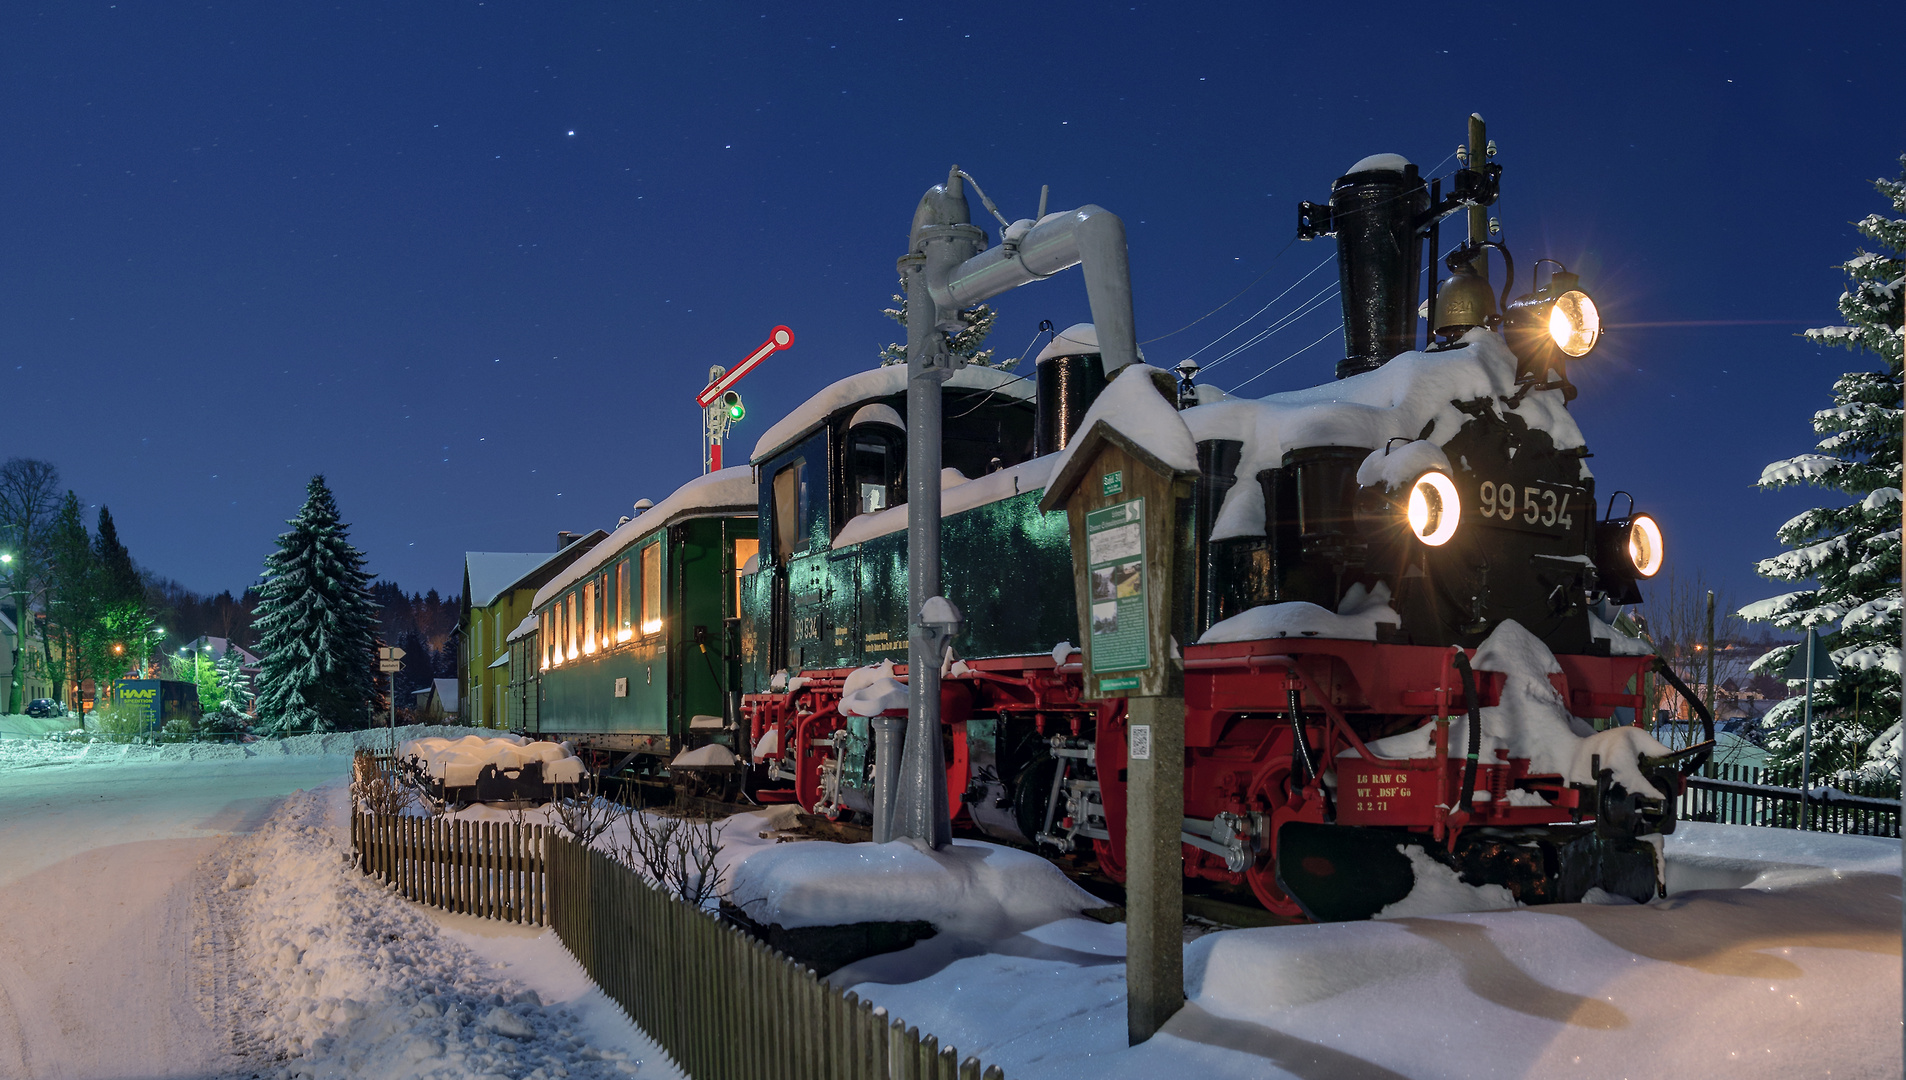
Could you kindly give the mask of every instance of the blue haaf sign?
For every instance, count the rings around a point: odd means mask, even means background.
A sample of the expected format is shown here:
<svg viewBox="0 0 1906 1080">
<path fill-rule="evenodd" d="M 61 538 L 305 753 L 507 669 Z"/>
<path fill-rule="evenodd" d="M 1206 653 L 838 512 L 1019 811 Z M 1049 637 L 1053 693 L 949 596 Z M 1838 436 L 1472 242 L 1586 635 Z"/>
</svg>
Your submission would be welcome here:
<svg viewBox="0 0 1906 1080">
<path fill-rule="evenodd" d="M 200 712 L 196 683 L 175 680 L 125 679 L 118 682 L 115 694 L 116 701 L 124 705 L 142 709 L 144 727 L 157 728 L 172 720 L 182 718 L 198 719 Z"/>
</svg>

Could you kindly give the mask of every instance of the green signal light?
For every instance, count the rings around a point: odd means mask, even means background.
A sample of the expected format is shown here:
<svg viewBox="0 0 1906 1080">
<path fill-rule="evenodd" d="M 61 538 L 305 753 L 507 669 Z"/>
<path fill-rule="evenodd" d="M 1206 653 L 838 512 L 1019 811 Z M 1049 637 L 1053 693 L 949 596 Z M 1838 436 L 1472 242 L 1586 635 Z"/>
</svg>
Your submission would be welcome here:
<svg viewBox="0 0 1906 1080">
<path fill-rule="evenodd" d="M 745 408 L 738 394 L 730 390 L 724 396 L 724 401 L 728 416 L 731 421 L 739 421 L 745 417 Z"/>
</svg>

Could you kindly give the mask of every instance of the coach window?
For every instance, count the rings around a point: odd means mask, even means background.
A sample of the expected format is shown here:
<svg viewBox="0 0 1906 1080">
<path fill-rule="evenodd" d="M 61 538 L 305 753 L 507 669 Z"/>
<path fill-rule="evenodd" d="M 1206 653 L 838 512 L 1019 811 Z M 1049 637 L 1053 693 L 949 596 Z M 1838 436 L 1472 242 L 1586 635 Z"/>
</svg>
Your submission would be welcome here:
<svg viewBox="0 0 1906 1080">
<path fill-rule="evenodd" d="M 583 621 L 582 628 L 582 651 L 586 654 L 592 654 L 597 651 L 597 582 L 593 578 L 584 584 L 582 592 Z"/>
<path fill-rule="evenodd" d="M 792 555 L 807 550 L 808 538 L 801 531 L 808 517 L 807 499 L 806 458 L 797 458 L 776 472 L 773 481 L 773 508 L 775 553 L 777 562 L 785 565 Z"/>
<path fill-rule="evenodd" d="M 550 666 L 550 649 L 553 638 L 550 613 L 547 609 L 541 615 L 539 621 L 539 646 L 542 670 L 547 670 Z"/>
<path fill-rule="evenodd" d="M 742 610 L 742 578 L 749 562 L 757 559 L 760 543 L 758 537 L 737 537 L 733 542 L 733 557 L 735 569 L 734 592 L 734 604 L 729 614 L 738 617 Z"/>
<path fill-rule="evenodd" d="M 566 657 L 571 660 L 578 657 L 577 626 L 577 594 L 572 591 L 567 596 L 565 602 L 565 619 Z"/>
<path fill-rule="evenodd" d="M 626 556 L 617 563 L 617 573 L 619 582 L 618 593 L 618 641 L 628 641 L 632 636 L 631 608 L 632 604 L 631 590 L 632 586 L 631 561 Z"/>
<path fill-rule="evenodd" d="M 641 552 L 641 632 L 645 635 L 657 633 L 662 629 L 662 586 L 661 545 L 658 540 L 644 547 Z"/>
<path fill-rule="evenodd" d="M 846 517 L 875 513 L 904 501 L 903 481 L 905 456 L 905 425 L 898 412 L 889 405 L 869 404 L 857 411 L 850 422 L 848 432 L 848 484 L 841 497 L 846 501 Z"/>
</svg>

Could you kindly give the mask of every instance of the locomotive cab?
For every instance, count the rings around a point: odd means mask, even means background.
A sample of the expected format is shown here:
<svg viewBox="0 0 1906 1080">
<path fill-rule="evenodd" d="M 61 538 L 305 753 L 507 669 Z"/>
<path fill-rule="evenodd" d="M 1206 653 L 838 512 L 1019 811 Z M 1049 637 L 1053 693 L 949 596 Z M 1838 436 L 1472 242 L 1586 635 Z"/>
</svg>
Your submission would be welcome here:
<svg viewBox="0 0 1906 1080">
<path fill-rule="evenodd" d="M 843 379 L 822 391 L 763 434 L 755 449 L 763 557 L 742 588 L 756 598 L 755 618 L 743 622 L 744 682 L 749 692 L 766 692 L 777 671 L 793 676 L 812 668 L 850 666 L 859 662 L 865 645 L 905 648 L 904 634 L 867 643 L 860 626 L 885 619 L 863 612 L 859 553 L 840 538 L 852 523 L 896 511 L 906 500 L 905 366 L 890 365 Z M 1033 387 L 1027 380 L 995 368 L 968 366 L 950 377 L 942 387 L 944 484 L 978 478 L 1029 459 L 1033 449 Z"/>
</svg>

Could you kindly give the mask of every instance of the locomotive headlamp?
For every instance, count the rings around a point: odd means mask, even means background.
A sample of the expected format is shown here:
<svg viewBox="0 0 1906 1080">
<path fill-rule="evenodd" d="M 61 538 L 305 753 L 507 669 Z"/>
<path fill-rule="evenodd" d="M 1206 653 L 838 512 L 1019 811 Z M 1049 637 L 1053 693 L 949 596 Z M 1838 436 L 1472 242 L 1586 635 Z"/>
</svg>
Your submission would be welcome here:
<svg viewBox="0 0 1906 1080">
<path fill-rule="evenodd" d="M 1419 476 L 1412 485 L 1407 499 L 1406 515 L 1411 531 L 1419 541 L 1429 546 L 1441 546 L 1454 535 L 1460 516 L 1460 501 L 1454 484 L 1447 474 L 1431 470 Z"/>
<path fill-rule="evenodd" d="M 1505 332 L 1512 350 L 1530 368 L 1541 371 L 1553 357 L 1552 348 L 1571 358 L 1587 355 L 1598 342 L 1602 327 L 1599 312 L 1592 298 L 1579 287 L 1579 275 L 1558 269 L 1543 288 L 1508 303 Z"/>
<path fill-rule="evenodd" d="M 1642 599 L 1638 586 L 1640 580 L 1654 577 L 1663 567 L 1665 560 L 1665 547 L 1661 528 L 1651 516 L 1633 511 L 1632 507 L 1626 517 L 1609 517 L 1595 525 L 1595 564 L 1611 601 L 1617 604 L 1639 603 Z"/>
<path fill-rule="evenodd" d="M 1599 338 L 1601 323 L 1596 305 L 1586 293 L 1577 288 L 1570 288 L 1556 297 L 1550 311 L 1548 326 L 1550 337 L 1557 347 L 1571 357 L 1583 356 L 1593 349 Z M 1566 277 L 1573 279 L 1576 275 L 1570 274 Z"/>
<path fill-rule="evenodd" d="M 1657 523 L 1646 514 L 1637 514 L 1630 519 L 1625 546 L 1631 564 L 1639 576 L 1645 578 L 1654 576 L 1663 567 L 1664 549 L 1661 531 Z"/>
</svg>

